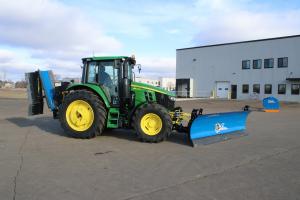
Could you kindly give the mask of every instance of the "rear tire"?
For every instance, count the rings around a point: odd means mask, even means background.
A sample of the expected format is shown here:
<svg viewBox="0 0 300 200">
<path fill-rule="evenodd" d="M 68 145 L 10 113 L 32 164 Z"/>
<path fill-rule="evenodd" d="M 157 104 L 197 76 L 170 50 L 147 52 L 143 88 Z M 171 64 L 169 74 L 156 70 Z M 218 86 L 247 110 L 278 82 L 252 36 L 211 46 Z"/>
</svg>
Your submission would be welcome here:
<svg viewBox="0 0 300 200">
<path fill-rule="evenodd" d="M 83 90 L 77 90 L 66 95 L 59 109 L 59 119 L 62 127 L 67 135 L 74 138 L 89 139 L 101 134 L 105 127 L 107 112 L 104 106 L 102 101 L 93 93 L 89 91 Z"/>
<path fill-rule="evenodd" d="M 134 115 L 132 119 L 132 125 L 140 140 L 144 142 L 148 142 L 153 143 L 160 142 L 166 139 L 171 132 L 172 130 L 172 123 L 170 115 L 165 107 L 162 106 L 158 104 L 145 104 L 141 106 L 136 110 Z"/>
</svg>

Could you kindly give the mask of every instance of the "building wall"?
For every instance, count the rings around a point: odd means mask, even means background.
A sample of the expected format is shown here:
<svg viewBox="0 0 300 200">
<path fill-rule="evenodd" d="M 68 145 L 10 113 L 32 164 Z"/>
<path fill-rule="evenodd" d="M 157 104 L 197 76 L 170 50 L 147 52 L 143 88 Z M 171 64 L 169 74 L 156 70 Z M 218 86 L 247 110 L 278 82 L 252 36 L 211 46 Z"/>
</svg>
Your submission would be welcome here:
<svg viewBox="0 0 300 200">
<path fill-rule="evenodd" d="M 184 49 L 177 50 L 176 59 L 176 78 L 194 78 L 194 97 L 209 97 L 216 86 L 216 81 L 228 81 L 232 84 L 237 84 L 237 99 L 246 99 L 253 98 L 252 85 L 255 84 L 260 84 L 260 93 L 258 98 L 262 99 L 266 96 L 273 96 L 281 100 L 292 101 L 300 101 L 300 95 L 291 95 L 291 82 L 286 80 L 286 78 L 291 77 L 300 78 L 300 36 L 280 39 L 270 40 L 215 46 L 198 48 Z M 279 57 L 288 57 L 288 68 L 278 68 L 277 61 Z M 265 69 L 263 59 L 267 58 L 274 58 L 274 68 Z M 278 84 L 286 84 L 286 95 L 278 95 L 277 90 Z M 262 59 L 262 69 L 253 69 L 253 59 Z M 264 95 L 264 84 L 272 84 L 272 95 Z M 250 69 L 244 70 L 242 68 L 242 60 L 251 60 Z M 242 94 L 242 84 L 249 84 L 249 94 Z"/>
</svg>

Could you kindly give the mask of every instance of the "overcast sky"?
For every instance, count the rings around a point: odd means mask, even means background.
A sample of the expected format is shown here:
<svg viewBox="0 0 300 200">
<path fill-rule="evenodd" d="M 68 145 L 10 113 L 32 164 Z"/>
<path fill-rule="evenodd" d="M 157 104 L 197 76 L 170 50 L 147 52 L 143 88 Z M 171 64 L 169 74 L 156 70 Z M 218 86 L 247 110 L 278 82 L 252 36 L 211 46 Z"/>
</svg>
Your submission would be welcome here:
<svg viewBox="0 0 300 200">
<path fill-rule="evenodd" d="M 142 75 L 150 77 L 175 77 L 176 55 L 176 49 L 180 48 L 219 43 L 300 34 L 300 2 L 296 0 L 270 0 L 262 1 L 242 0 L 238 1 L 228 0 L 186 0 L 170 1 L 150 0 L 146 1 L 140 0 L 89 0 L 85 1 L 79 0 L 64 0 L 60 1 L 54 0 L 0 0 L 0 80 L 6 73 L 6 79 L 19 80 L 24 78 L 24 73 L 38 69 L 51 69 L 62 77 L 80 77 L 81 58 L 96 55 L 130 55 L 135 54 L 138 63 L 142 64 Z"/>
</svg>

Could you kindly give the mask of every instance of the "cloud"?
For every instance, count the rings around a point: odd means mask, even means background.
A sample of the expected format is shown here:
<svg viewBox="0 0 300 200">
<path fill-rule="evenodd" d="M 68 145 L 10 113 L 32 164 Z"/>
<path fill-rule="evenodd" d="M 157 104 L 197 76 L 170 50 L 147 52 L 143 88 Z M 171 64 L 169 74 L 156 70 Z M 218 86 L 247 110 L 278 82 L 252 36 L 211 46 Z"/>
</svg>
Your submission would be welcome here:
<svg viewBox="0 0 300 200">
<path fill-rule="evenodd" d="M 80 70 L 81 58 L 94 54 L 110 54 L 121 49 L 122 45 L 117 39 L 106 34 L 100 23 L 95 21 L 87 16 L 78 8 L 66 5 L 54 0 L 33 0 L 11 1 L 0 0 L 0 71 L 6 70 L 7 76 L 16 77 L 16 73 L 20 75 L 19 79 L 23 77 L 24 72 L 38 68 L 43 69 L 54 68 L 63 75 L 76 75 L 80 74 Z M 7 52 L 7 47 L 12 50 Z"/>
<path fill-rule="evenodd" d="M 123 36 L 134 37 L 138 39 L 146 39 L 155 36 L 159 32 L 161 27 L 165 29 L 165 25 L 172 22 L 172 26 L 176 27 L 176 22 L 179 22 L 186 17 L 187 13 L 185 12 L 191 8 L 192 8 L 190 4 L 185 2 L 159 1 L 127 1 L 125 6 L 112 6 L 112 1 L 102 0 L 101 3 L 93 1 L 90 3 L 87 9 L 91 10 L 91 8 L 99 6 L 102 8 L 101 12 L 91 12 L 91 15 L 95 18 L 100 19 L 105 27 L 109 27 L 110 33 L 116 33 Z M 124 2 L 122 1 L 113 1 L 116 4 Z M 171 28 L 171 30 L 175 30 L 175 28 Z M 112 16 L 114 17 L 107 17 Z"/>
<path fill-rule="evenodd" d="M 47 57 L 48 52 L 52 55 L 69 55 L 69 52 L 87 52 L 91 54 L 93 51 L 98 52 L 110 52 L 120 49 L 121 45 L 119 41 L 112 37 L 105 34 L 101 29 L 101 25 L 84 16 L 84 15 L 78 8 L 70 7 L 56 1 L 44 0 L 24 0 L 20 1 L 9 1 L 1 2 L 0 11 L 0 44 L 33 49 L 40 58 L 42 56 Z"/>
<path fill-rule="evenodd" d="M 286 2 L 283 10 L 280 4 L 284 4 L 280 1 L 263 3 L 259 1 L 247 0 L 199 0 L 177 1 L 128 1 L 125 6 L 119 6 L 125 3 L 121 0 L 111 1 L 107 0 L 99 1 L 91 0 L 86 3 L 67 1 L 67 4 L 57 0 L 32 0 L 12 1 L 0 0 L 0 73 L 5 68 L 15 76 L 35 68 L 50 69 L 63 76 L 80 76 L 81 58 L 92 55 L 126 55 L 134 49 L 142 55 L 136 57 L 143 67 L 142 72 L 146 76 L 175 76 L 175 48 L 208 44 L 281 36 L 285 35 L 300 34 L 300 10 Z"/>
<path fill-rule="evenodd" d="M 12 51 L 0 49 L 0 74 L 2 74 L 6 74 L 5 79 L 7 80 L 22 80 L 26 77 L 23 75 L 27 72 L 30 72 L 38 70 L 52 70 L 56 74 L 63 76 L 74 77 L 81 77 L 81 73 L 80 60 L 78 62 L 70 60 L 65 60 L 50 58 L 39 60 L 29 58 L 28 55 L 24 55 L 22 52 Z M 3 75 L 0 78 L 0 80 L 4 79 Z"/>
<path fill-rule="evenodd" d="M 81 71 L 82 73 L 81 66 L 82 64 L 80 58 L 78 61 L 58 59 L 44 59 L 42 65 L 46 70 L 51 70 L 56 74 L 60 75 L 61 77 L 80 78 L 81 76 Z"/>
<path fill-rule="evenodd" d="M 104 27 L 109 27 L 111 33 L 115 33 L 124 35 L 132 37 L 136 37 L 140 39 L 144 39 L 149 37 L 152 35 L 152 31 L 148 25 L 147 24 L 144 16 L 136 16 L 133 14 L 134 13 L 115 10 L 110 10 L 106 9 L 108 10 L 102 10 L 101 12 L 97 13 L 97 18 L 102 19 L 102 23 L 106 26 Z M 112 17 L 106 17 L 108 16 L 114 16 Z"/>
<path fill-rule="evenodd" d="M 147 77 L 157 78 L 160 77 L 175 77 L 175 73 L 176 59 L 172 57 L 138 57 L 136 62 L 142 65 L 142 68 L 140 76 Z M 138 73 L 136 69 L 135 68 L 136 73 Z"/>
<path fill-rule="evenodd" d="M 211 1 L 205 0 L 196 2 L 197 10 L 204 10 L 205 15 L 198 16 L 193 18 L 193 23 L 197 26 L 198 32 L 193 39 L 194 43 L 202 44 L 215 43 L 238 41 L 242 40 L 259 39 L 271 37 L 276 37 L 288 35 L 299 34 L 300 30 L 300 9 L 278 9 L 280 10 L 272 9 L 267 9 L 271 5 L 262 4 L 251 1 L 238 1 L 213 0 Z"/>
<path fill-rule="evenodd" d="M 8 62 L 12 60 L 15 54 L 12 52 L 4 49 L 0 49 L 0 64 L 3 64 Z"/>
<path fill-rule="evenodd" d="M 169 34 L 177 34 L 181 31 L 178 29 L 170 29 L 165 31 Z"/>
<path fill-rule="evenodd" d="M 6 75 L 6 79 L 13 80 L 17 80 L 24 79 L 24 73 L 38 70 L 52 70 L 56 74 L 63 75 L 64 78 L 66 76 L 71 77 L 81 77 L 81 73 L 80 60 L 78 61 L 50 58 L 39 60 L 31 59 L 29 58 L 21 52 L 21 53 L 14 51 L 0 49 L 0 74 L 7 74 Z M 2 75 L 0 79 L 5 77 Z"/>
<path fill-rule="evenodd" d="M 185 14 L 180 10 L 187 7 L 182 4 L 174 3 L 145 3 L 128 2 L 128 6 L 112 6 L 111 2 L 107 6 L 98 5 L 100 9 L 95 9 L 93 5 L 86 10 L 79 7 L 72 6 L 53 0 L 25 0 L 20 2 L 10 1 L 0 2 L 1 3 L 0 12 L 0 45 L 13 47 L 17 51 L 23 49 L 30 59 L 24 59 L 25 64 L 19 69 L 20 73 L 30 70 L 36 65 L 41 69 L 50 69 L 62 75 L 73 75 L 80 76 L 80 71 L 81 58 L 91 55 L 111 55 L 119 52 L 123 48 L 120 42 L 115 38 L 107 34 L 121 35 L 122 34 L 130 38 L 145 39 L 151 37 L 153 33 L 159 30 L 158 28 L 164 24 L 178 20 Z M 144 67 L 143 72 L 148 75 L 154 76 L 158 74 L 167 76 L 175 74 L 175 58 L 158 58 L 149 56 L 139 60 L 146 60 L 142 63 Z M 170 34 L 177 34 L 179 30 L 171 25 L 162 30 L 169 30 Z M 17 66 L 22 66 L 22 63 L 15 60 L 9 63 L 13 65 L 13 69 Z M 88 15 L 90 11 L 95 14 Z"/>
<path fill-rule="evenodd" d="M 31 71 L 36 70 L 34 63 L 28 62 L 28 58 L 21 54 L 19 54 L 13 51 L 4 49 L 0 49 L 0 75 L 1 73 L 0 79 L 13 80 L 20 79 L 24 79 L 24 73 L 27 71 Z"/>
</svg>

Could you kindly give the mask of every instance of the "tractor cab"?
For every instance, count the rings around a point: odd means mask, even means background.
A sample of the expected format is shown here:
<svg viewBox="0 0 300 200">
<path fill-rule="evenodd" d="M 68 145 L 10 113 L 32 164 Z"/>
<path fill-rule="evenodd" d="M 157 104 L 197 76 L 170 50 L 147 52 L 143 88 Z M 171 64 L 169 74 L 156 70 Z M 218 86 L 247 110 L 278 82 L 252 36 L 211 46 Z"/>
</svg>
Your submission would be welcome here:
<svg viewBox="0 0 300 200">
<path fill-rule="evenodd" d="M 132 70 L 136 62 L 134 56 L 130 57 L 122 56 L 116 56 L 112 57 L 98 57 L 84 58 L 82 59 L 83 63 L 82 84 L 94 84 L 100 86 L 108 100 L 113 107 L 118 107 L 122 104 L 129 101 L 131 97 L 130 94 L 130 86 L 132 79 Z"/>
</svg>

